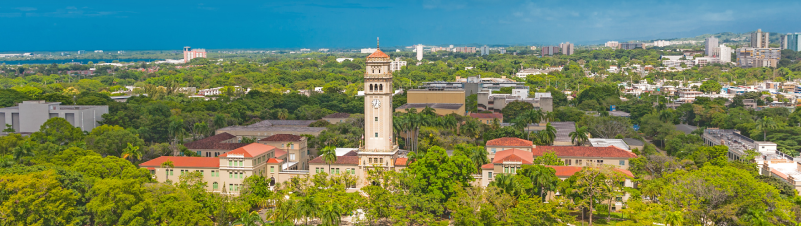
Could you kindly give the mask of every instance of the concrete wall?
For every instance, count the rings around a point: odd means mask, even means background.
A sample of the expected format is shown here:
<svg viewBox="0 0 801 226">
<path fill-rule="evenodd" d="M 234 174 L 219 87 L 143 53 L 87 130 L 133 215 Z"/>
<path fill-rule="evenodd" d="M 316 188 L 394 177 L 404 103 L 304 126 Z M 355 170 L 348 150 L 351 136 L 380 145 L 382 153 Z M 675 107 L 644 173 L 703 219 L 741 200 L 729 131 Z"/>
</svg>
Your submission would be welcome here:
<svg viewBox="0 0 801 226">
<path fill-rule="evenodd" d="M 418 90 L 408 90 L 407 95 L 407 103 L 452 103 L 465 104 L 465 90 L 444 90 L 440 91 Z"/>
<path fill-rule="evenodd" d="M 565 164 L 567 166 L 597 166 L 597 161 L 602 160 L 604 165 L 608 165 L 613 166 L 617 168 L 628 170 L 629 166 L 629 159 L 625 158 L 606 158 L 572 157 L 565 157 L 561 156 L 559 157 Z M 623 165 L 620 165 L 620 161 L 623 161 Z M 581 164 L 578 163 L 578 160 L 581 160 Z M 592 161 L 589 165 L 588 165 L 588 161 Z M 568 162 L 571 164 L 567 164 Z"/>
<path fill-rule="evenodd" d="M 84 131 L 90 131 L 99 125 L 97 121 L 102 120 L 102 115 L 108 113 L 108 106 L 83 106 L 61 105 L 54 103 L 48 103 L 41 100 L 35 101 L 25 101 L 21 103 L 15 108 L 4 108 L 0 109 L 3 117 L 3 126 L 10 123 L 16 132 L 21 132 L 30 133 L 39 131 L 40 127 L 49 119 L 55 117 L 60 117 L 64 118 L 74 126 L 79 127 Z"/>
</svg>

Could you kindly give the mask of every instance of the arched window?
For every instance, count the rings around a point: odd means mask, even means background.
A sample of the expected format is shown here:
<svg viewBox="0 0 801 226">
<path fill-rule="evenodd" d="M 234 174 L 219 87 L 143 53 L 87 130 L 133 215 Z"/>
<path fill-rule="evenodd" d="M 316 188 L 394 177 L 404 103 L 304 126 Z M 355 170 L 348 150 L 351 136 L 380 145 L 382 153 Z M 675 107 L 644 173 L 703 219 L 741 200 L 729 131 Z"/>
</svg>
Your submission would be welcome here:
<svg viewBox="0 0 801 226">
<path fill-rule="evenodd" d="M 382 91 L 383 91 L 383 84 L 379 84 L 379 90 Z"/>
<path fill-rule="evenodd" d="M 373 159 L 371 158 L 367 159 L 369 160 L 369 163 L 373 163 Z"/>
<path fill-rule="evenodd" d="M 370 91 L 373 91 L 373 84 L 370 84 L 369 87 Z"/>
<path fill-rule="evenodd" d="M 217 190 L 218 188 L 218 184 L 219 183 L 215 182 L 213 184 L 213 190 Z"/>
</svg>

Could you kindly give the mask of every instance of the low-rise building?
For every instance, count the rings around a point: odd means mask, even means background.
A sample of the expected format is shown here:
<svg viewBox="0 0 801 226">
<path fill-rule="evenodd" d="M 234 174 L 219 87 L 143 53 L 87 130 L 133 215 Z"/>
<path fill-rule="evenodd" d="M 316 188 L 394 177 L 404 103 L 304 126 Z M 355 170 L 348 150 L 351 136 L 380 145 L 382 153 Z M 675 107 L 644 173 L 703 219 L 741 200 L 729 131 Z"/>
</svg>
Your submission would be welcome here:
<svg viewBox="0 0 801 226">
<path fill-rule="evenodd" d="M 513 88 L 511 94 L 496 94 L 489 90 L 483 90 L 478 93 L 477 98 L 477 107 L 479 111 L 490 111 L 498 113 L 510 103 L 516 101 L 526 102 L 532 104 L 535 109 L 540 109 L 545 112 L 549 112 L 553 111 L 553 99 L 550 94 L 546 92 L 540 93 L 536 93 L 534 98 L 529 98 L 529 87 L 525 86 L 518 86 Z"/>
<path fill-rule="evenodd" d="M 259 139 L 265 138 L 277 134 L 285 134 L 302 135 L 307 134 L 316 136 L 326 129 L 325 127 L 307 127 L 316 120 L 265 120 L 260 122 L 249 125 L 243 126 L 236 125 L 223 128 L 217 130 L 216 133 L 228 133 L 233 135 L 240 139 L 244 137 Z"/>
<path fill-rule="evenodd" d="M 461 115 L 465 115 L 466 112 L 465 107 L 465 97 L 463 89 L 428 88 L 424 89 L 413 89 L 407 90 L 407 103 L 395 109 L 396 112 L 404 112 L 408 109 L 414 108 L 419 112 L 427 107 L 433 108 L 438 115 L 456 114 Z"/>
<path fill-rule="evenodd" d="M 11 125 L 11 128 L 18 133 L 31 133 L 39 131 L 41 127 L 48 119 L 58 117 L 66 119 L 72 126 L 81 128 L 81 130 L 88 132 L 101 124 L 97 123 L 102 120 L 102 115 L 109 113 L 109 109 L 107 105 L 61 105 L 61 102 L 47 102 L 43 100 L 33 100 L 31 101 L 24 101 L 16 106 L 0 108 L 0 126 Z"/>
<path fill-rule="evenodd" d="M 637 157 L 637 155 L 629 151 L 619 148 L 615 146 L 601 147 L 571 146 L 537 146 L 531 150 L 535 158 L 542 155 L 547 152 L 553 152 L 562 160 L 563 160 L 566 166 L 611 166 L 622 169 L 628 169 L 630 165 L 629 160 Z"/>
<path fill-rule="evenodd" d="M 511 137 L 502 137 L 504 138 L 499 138 L 487 141 L 485 146 L 488 154 L 488 157 L 492 162 L 495 157 L 496 153 L 506 150 L 513 149 L 531 152 L 534 147 L 533 142 L 523 139 Z"/>
<path fill-rule="evenodd" d="M 218 134 L 184 144 L 185 147 L 201 156 L 210 157 L 216 157 L 227 152 L 247 145 L 248 144 L 240 143 L 239 144 L 240 138 L 228 133 L 223 132 Z"/>
<path fill-rule="evenodd" d="M 499 123 L 503 121 L 503 114 L 501 113 L 471 113 L 468 115 L 472 118 L 476 119 L 480 122 L 484 124 L 488 124 L 489 125 L 493 123 L 493 121 L 498 120 Z"/>
<path fill-rule="evenodd" d="M 285 152 L 285 158 L 283 158 L 283 162 L 287 169 L 292 170 L 308 170 L 308 163 L 310 159 L 311 153 L 307 146 L 307 137 L 289 134 L 277 134 L 269 137 L 258 140 L 259 143 L 275 147 Z"/>
<path fill-rule="evenodd" d="M 322 118 L 322 120 L 324 120 L 331 124 L 335 124 L 345 122 L 350 118 L 350 114 L 348 113 L 332 113 L 334 114 L 330 114 Z"/>
</svg>

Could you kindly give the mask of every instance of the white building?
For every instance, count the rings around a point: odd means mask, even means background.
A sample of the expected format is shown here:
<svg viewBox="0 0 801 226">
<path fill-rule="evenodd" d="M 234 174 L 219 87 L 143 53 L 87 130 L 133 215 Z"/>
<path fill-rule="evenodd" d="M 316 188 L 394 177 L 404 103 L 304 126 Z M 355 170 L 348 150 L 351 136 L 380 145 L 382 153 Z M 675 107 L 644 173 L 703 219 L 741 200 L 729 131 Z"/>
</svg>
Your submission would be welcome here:
<svg viewBox="0 0 801 226">
<path fill-rule="evenodd" d="M 396 57 L 394 61 L 391 62 L 390 67 L 390 71 L 393 72 L 399 70 L 401 70 L 405 65 L 406 67 L 407 63 L 406 61 L 400 61 L 402 60 L 398 57 Z"/>
<path fill-rule="evenodd" d="M 419 44 L 415 46 L 416 55 L 416 59 L 419 61 L 421 61 L 423 58 L 423 51 L 424 53 L 423 45 L 421 44 Z"/>
<path fill-rule="evenodd" d="M 378 49 L 372 48 L 365 48 L 360 50 L 362 54 L 363 53 L 367 53 L 371 54 L 377 50 Z"/>
<path fill-rule="evenodd" d="M 353 58 L 337 58 L 336 60 L 338 63 L 342 63 L 343 61 L 348 60 L 353 61 Z"/>
<path fill-rule="evenodd" d="M 619 47 L 619 42 L 617 41 L 609 41 L 605 43 L 605 47 L 615 48 L 613 49 L 615 49 Z"/>
<path fill-rule="evenodd" d="M 718 46 L 718 39 L 713 36 L 712 36 L 705 39 L 705 52 L 706 56 L 716 56 L 716 49 Z"/>
<path fill-rule="evenodd" d="M 668 46 L 672 43 L 670 41 L 660 40 L 656 40 L 658 41 L 654 41 L 653 46 L 657 47 L 661 47 Z"/>
<path fill-rule="evenodd" d="M 732 48 L 728 47 L 723 44 L 719 44 L 721 45 L 718 48 L 719 53 L 718 55 L 720 59 L 720 63 L 724 63 L 723 64 L 731 62 L 731 58 Z"/>
</svg>

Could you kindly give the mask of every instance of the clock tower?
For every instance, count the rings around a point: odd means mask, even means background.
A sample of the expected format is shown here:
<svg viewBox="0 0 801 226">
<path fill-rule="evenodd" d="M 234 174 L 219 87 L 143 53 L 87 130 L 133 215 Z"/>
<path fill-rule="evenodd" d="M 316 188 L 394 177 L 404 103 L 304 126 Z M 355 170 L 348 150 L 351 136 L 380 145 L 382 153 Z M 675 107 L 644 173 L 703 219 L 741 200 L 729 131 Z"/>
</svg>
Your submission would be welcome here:
<svg viewBox="0 0 801 226">
<path fill-rule="evenodd" d="M 393 139 L 393 115 L 392 96 L 394 92 L 393 86 L 393 78 L 390 69 L 391 60 L 389 56 L 380 50 L 380 45 L 376 51 L 366 58 L 366 71 L 364 75 L 364 106 L 365 124 L 364 145 L 359 152 L 361 166 L 376 166 L 393 167 L 398 148 Z"/>
</svg>

